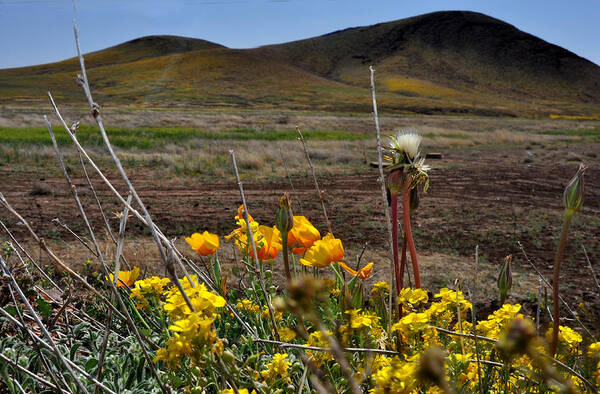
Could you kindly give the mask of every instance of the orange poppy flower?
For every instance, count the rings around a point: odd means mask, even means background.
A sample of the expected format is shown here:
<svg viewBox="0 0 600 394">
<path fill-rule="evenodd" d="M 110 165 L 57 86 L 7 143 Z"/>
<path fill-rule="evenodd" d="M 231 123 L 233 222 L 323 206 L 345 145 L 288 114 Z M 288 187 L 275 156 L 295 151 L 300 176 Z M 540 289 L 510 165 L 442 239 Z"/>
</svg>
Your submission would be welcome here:
<svg viewBox="0 0 600 394">
<path fill-rule="evenodd" d="M 354 276 L 358 275 L 361 280 L 365 280 L 366 279 L 371 275 L 373 267 L 374 264 L 372 262 L 368 264 L 364 267 L 358 271 L 356 271 L 349 267 L 343 262 L 339 262 L 340 267 L 341 267 L 349 273 Z"/>
<path fill-rule="evenodd" d="M 219 247 L 219 239 L 218 235 L 207 232 L 209 231 L 205 231 L 201 234 L 197 233 L 192 234 L 192 236 L 185 239 L 186 241 L 199 255 L 204 256 L 214 255 Z"/>
<path fill-rule="evenodd" d="M 305 253 L 307 249 L 311 247 L 315 242 L 321 238 L 319 231 L 311 224 L 305 216 L 293 216 L 293 226 L 288 235 L 288 246 L 291 247 L 294 254 L 300 255 Z"/>
<path fill-rule="evenodd" d="M 271 227 L 260 225 L 258 228 L 259 231 L 263 236 L 260 241 L 258 253 L 257 252 L 258 257 L 262 260 L 267 260 L 274 259 L 282 248 L 282 243 L 281 234 L 279 230 L 275 227 Z"/>
<path fill-rule="evenodd" d="M 344 258 L 344 251 L 341 240 L 334 238 L 332 234 L 329 233 L 322 239 L 315 242 L 306 252 L 303 259 L 299 260 L 301 264 L 312 267 L 323 268 L 333 262 L 340 261 Z"/>
</svg>

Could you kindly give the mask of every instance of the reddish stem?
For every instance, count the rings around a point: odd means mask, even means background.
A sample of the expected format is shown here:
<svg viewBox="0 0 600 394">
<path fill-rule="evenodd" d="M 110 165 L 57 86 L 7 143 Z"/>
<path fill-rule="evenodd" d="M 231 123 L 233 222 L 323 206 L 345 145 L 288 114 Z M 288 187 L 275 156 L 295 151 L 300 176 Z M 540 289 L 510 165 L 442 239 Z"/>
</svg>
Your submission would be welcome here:
<svg viewBox="0 0 600 394">
<path fill-rule="evenodd" d="M 403 288 L 403 285 L 404 273 L 406 269 L 407 251 L 407 239 L 405 234 L 404 233 L 403 239 L 401 256 L 400 269 L 400 288 Z"/>
<path fill-rule="evenodd" d="M 561 235 L 561 237 L 555 258 L 554 264 L 553 281 L 553 302 L 554 316 L 552 338 L 550 346 L 550 352 L 551 356 L 555 356 L 558 344 L 559 326 L 560 322 L 559 309 L 560 297 L 559 299 L 560 268 L 565 248 L 572 215 L 565 215 Z"/>
<path fill-rule="evenodd" d="M 391 194 L 391 213 L 392 229 L 393 251 L 394 267 L 397 295 L 399 295 L 402 286 L 401 281 L 399 261 L 398 244 L 398 194 Z"/>
<path fill-rule="evenodd" d="M 407 180 L 408 185 L 404 187 L 403 196 L 403 216 L 404 230 L 411 256 L 411 258 L 415 280 L 415 288 L 421 288 L 420 277 L 417 258 L 416 251 L 412 234 L 410 219 L 410 180 Z"/>
</svg>

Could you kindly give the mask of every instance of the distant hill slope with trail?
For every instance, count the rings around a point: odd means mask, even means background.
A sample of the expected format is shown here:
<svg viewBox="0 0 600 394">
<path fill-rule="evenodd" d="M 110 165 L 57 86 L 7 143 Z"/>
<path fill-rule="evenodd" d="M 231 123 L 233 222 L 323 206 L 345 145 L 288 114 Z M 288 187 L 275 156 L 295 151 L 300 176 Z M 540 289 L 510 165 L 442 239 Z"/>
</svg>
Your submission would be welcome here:
<svg viewBox="0 0 600 394">
<path fill-rule="evenodd" d="M 443 11 L 370 26 L 353 28 L 299 41 L 250 49 L 232 49 L 203 40 L 171 36 L 148 36 L 85 55 L 88 74 L 97 101 L 105 104 L 150 107 L 205 107 L 370 112 L 369 64 L 375 67 L 379 103 L 384 110 L 418 113 L 458 113 L 515 116 L 545 116 L 549 114 L 592 115 L 600 113 L 600 67 L 566 50 L 522 31 L 507 23 L 479 13 L 460 11 Z M 77 58 L 56 63 L 22 68 L 0 70 L 0 104 L 43 103 L 48 89 L 62 102 L 76 104 L 84 99 L 74 80 L 79 68 Z"/>
</svg>

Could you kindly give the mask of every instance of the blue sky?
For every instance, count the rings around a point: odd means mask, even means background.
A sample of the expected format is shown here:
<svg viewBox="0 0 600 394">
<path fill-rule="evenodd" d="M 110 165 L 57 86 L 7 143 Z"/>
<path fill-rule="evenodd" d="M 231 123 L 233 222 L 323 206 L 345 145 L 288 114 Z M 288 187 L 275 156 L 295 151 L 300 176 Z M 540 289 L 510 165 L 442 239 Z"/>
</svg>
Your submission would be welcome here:
<svg viewBox="0 0 600 394">
<path fill-rule="evenodd" d="M 568 49 L 600 65 L 600 0 L 577 1 L 555 0 L 458 0 L 452 1 L 430 0 L 413 1 L 403 0 L 173 0 L 166 1 L 150 0 L 78 0 L 74 11 L 72 0 L 0 0 L 0 68 L 14 67 L 58 61 L 75 55 L 71 21 L 75 17 L 80 28 L 82 49 L 86 52 L 102 49 L 141 36 L 155 34 L 169 34 L 201 38 L 235 48 L 245 48 L 306 38 L 349 27 L 368 25 L 440 10 L 469 10 L 481 12 L 508 22 L 525 31 Z"/>
</svg>

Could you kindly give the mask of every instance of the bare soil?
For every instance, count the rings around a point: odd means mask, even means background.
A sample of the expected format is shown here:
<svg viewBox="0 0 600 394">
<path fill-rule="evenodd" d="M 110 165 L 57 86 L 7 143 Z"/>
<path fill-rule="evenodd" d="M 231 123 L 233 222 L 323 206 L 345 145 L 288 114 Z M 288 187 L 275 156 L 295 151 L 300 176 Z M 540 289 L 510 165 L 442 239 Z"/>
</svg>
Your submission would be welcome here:
<svg viewBox="0 0 600 394">
<path fill-rule="evenodd" d="M 427 288 L 434 289 L 452 284 L 455 279 L 474 279 L 474 248 L 478 244 L 481 256 L 477 291 L 484 305 L 483 311 L 491 309 L 497 301 L 496 271 L 506 255 L 513 254 L 515 284 L 511 301 L 524 303 L 530 310 L 534 307 L 538 288 L 538 278 L 519 246 L 519 241 L 531 260 L 547 278 L 551 277 L 554 255 L 562 221 L 561 195 L 565 185 L 579 166 L 571 157 L 585 157 L 589 168 L 586 174 L 586 202 L 574 222 L 562 270 L 562 291 L 573 308 L 594 328 L 600 321 L 600 290 L 595 283 L 583 251 L 584 245 L 596 273 L 600 274 L 600 166 L 599 159 L 586 156 L 586 152 L 595 151 L 599 146 L 582 145 L 565 148 L 537 149 L 531 154 L 522 149 L 444 149 L 442 160 L 431 161 L 430 190 L 422 196 L 420 206 L 414 217 L 414 232 Z M 224 235 L 234 228 L 234 217 L 241 202 L 237 185 L 230 179 L 206 183 L 190 178 L 159 179 L 154 172 L 137 168 L 131 177 L 157 224 L 170 236 L 178 237 L 182 250 L 186 249 L 183 238 L 193 232 L 206 230 Z M 365 169 L 364 173 L 322 177 L 318 179 L 326 197 L 326 204 L 333 231 L 346 244 L 348 260 L 353 261 L 367 243 L 364 261 L 376 261 L 376 267 L 372 281 L 386 279 L 388 274 L 387 236 L 377 169 Z M 1 190 L 5 197 L 32 225 L 36 231 L 51 240 L 54 248 L 76 267 L 91 256 L 81 247 L 77 247 L 69 233 L 50 221 L 56 216 L 78 234 L 84 234 L 83 225 L 64 180 L 57 176 L 40 176 L 35 172 L 18 172 L 0 166 Z M 272 225 L 279 198 L 284 191 L 292 194 L 295 214 L 306 215 L 324 234 L 326 227 L 312 180 L 307 177 L 294 176 L 291 181 L 285 178 L 257 183 L 248 178 L 243 184 L 251 214 L 261 223 Z M 157 257 L 148 239 L 148 233 L 139 221 L 132 219 L 129 224 L 126 254 L 132 263 L 146 267 L 151 271 L 160 271 Z M 101 234 L 105 233 L 98 210 L 84 179 L 76 177 L 75 182 L 95 229 Z M 118 227 L 118 218 L 112 213 L 123 210 L 106 186 L 95 180 L 95 186 L 114 230 Z M 2 208 L 0 218 L 21 241 L 29 238 L 23 227 Z M 230 246 L 223 247 L 223 264 L 229 268 L 233 262 Z M 118 189 L 124 192 L 124 183 L 113 174 L 108 174 Z"/>
</svg>

